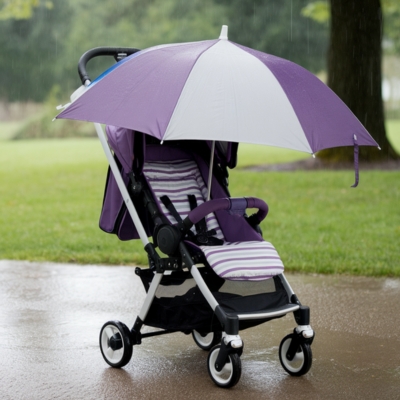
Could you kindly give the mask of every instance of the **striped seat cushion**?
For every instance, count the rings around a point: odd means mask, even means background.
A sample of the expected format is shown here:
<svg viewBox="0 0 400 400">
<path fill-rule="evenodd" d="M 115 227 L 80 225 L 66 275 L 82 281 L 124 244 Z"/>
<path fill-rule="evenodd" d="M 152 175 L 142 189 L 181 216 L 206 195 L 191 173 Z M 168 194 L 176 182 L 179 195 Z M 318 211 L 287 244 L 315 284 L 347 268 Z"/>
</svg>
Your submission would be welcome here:
<svg viewBox="0 0 400 400">
<path fill-rule="evenodd" d="M 188 195 L 194 195 L 198 205 L 202 204 L 207 197 L 207 188 L 196 163 L 192 160 L 175 160 L 177 161 L 145 162 L 143 170 L 145 176 L 160 206 L 163 213 L 173 225 L 177 223 L 174 217 L 160 200 L 161 196 L 167 195 L 183 220 L 191 210 Z M 224 237 L 214 213 L 212 213 L 205 217 L 208 230 L 215 229 L 217 238 L 224 240 Z"/>
<path fill-rule="evenodd" d="M 208 262 L 213 269 L 220 277 L 230 280 L 263 280 L 268 279 L 283 272 L 284 268 L 283 264 L 275 248 L 271 243 L 263 241 L 251 241 L 247 242 L 226 242 L 222 245 L 209 247 L 205 246 L 200 246 L 205 255 Z"/>
</svg>

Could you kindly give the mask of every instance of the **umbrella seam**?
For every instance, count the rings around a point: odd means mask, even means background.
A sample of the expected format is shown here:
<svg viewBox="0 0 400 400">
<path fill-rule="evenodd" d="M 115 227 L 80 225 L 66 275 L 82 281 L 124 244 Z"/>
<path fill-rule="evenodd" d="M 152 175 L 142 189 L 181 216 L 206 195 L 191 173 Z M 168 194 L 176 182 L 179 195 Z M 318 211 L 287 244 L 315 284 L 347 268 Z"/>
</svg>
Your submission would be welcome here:
<svg viewBox="0 0 400 400">
<path fill-rule="evenodd" d="M 183 88 L 185 87 L 186 83 L 191 75 L 194 67 L 197 63 L 200 57 L 207 51 L 218 43 L 221 39 L 216 39 L 213 44 L 206 49 L 203 50 L 196 58 L 192 65 L 188 74 L 182 87 Z M 166 128 L 164 132 L 164 136 L 166 135 L 165 134 L 168 130 L 172 120 L 178 104 L 181 97 L 182 91 L 181 94 L 178 96 L 172 112 L 169 118 L 169 120 Z"/>
</svg>

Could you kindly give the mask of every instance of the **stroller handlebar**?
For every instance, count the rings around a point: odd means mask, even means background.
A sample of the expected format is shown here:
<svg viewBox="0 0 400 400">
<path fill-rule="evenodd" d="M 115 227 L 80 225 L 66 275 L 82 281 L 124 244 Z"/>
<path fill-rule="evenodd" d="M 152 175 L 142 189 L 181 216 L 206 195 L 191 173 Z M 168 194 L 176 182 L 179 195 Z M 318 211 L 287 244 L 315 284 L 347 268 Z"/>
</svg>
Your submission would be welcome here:
<svg viewBox="0 0 400 400">
<path fill-rule="evenodd" d="M 200 205 L 191 211 L 184 220 L 183 223 L 186 229 L 189 229 L 207 215 L 213 212 L 224 210 L 231 212 L 233 214 L 243 215 L 246 208 L 257 208 L 258 212 L 254 216 L 259 224 L 268 214 L 268 206 L 262 199 L 251 197 L 244 197 L 242 198 L 225 198 L 210 200 Z"/>
<path fill-rule="evenodd" d="M 78 71 L 81 81 L 83 85 L 87 86 L 88 82 L 92 82 L 87 72 L 86 67 L 87 63 L 92 59 L 99 56 L 113 56 L 117 62 L 126 57 L 141 50 L 132 48 L 125 48 L 103 47 L 99 47 L 86 51 L 80 58 L 78 64 Z"/>
</svg>

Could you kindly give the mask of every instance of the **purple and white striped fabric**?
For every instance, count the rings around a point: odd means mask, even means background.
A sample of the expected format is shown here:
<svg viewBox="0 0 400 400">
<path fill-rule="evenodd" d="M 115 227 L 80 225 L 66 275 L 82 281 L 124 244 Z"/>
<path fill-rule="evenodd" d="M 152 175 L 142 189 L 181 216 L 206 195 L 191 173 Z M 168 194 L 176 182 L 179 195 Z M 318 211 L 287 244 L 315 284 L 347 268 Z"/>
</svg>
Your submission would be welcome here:
<svg viewBox="0 0 400 400">
<path fill-rule="evenodd" d="M 354 145 L 354 134 L 357 138 L 358 145 L 379 146 L 340 98 L 315 76 L 297 64 L 232 42 L 227 39 L 227 27 L 224 27 L 219 39 L 188 43 L 161 45 L 138 52 L 121 61 L 90 84 L 84 93 L 56 117 L 92 121 L 139 131 L 163 140 L 195 139 L 253 143 L 269 145 L 313 153 L 325 148 Z"/>
<path fill-rule="evenodd" d="M 197 205 L 203 204 L 204 200 L 207 196 L 207 189 L 196 163 L 192 160 L 179 160 L 172 162 L 145 162 L 143 172 L 162 210 L 170 222 L 174 224 L 178 222 L 159 199 L 166 194 L 173 204 L 180 216 L 184 219 L 191 211 L 188 199 L 188 195 L 193 195 L 196 197 Z M 205 217 L 208 230 L 215 229 L 217 233 L 216 237 L 223 240 L 224 238 L 214 213 Z"/>
<path fill-rule="evenodd" d="M 220 246 L 214 246 L 210 247 L 204 246 L 200 246 L 205 255 L 209 264 L 220 277 L 230 280 L 263 280 L 268 279 L 283 272 L 284 266 L 275 248 L 271 243 L 263 241 L 252 241 L 248 242 L 239 242 L 231 243 L 227 242 Z"/>
<path fill-rule="evenodd" d="M 281 260 L 273 245 L 264 241 L 250 241 L 246 242 L 226 242 L 220 246 L 200 246 L 210 265 L 218 275 L 225 279 L 234 280 L 261 280 L 268 279 L 275 275 L 282 273 L 284 268 Z M 207 193 L 207 189 L 196 163 L 192 160 L 178 160 L 173 161 L 145 162 L 143 172 L 164 214 L 172 224 L 178 223 L 160 200 L 162 196 L 167 195 L 180 215 L 184 220 L 191 210 L 187 195 L 195 195 L 198 206 L 204 203 Z M 207 230 L 216 229 L 218 239 L 225 239 L 215 215 L 212 213 L 206 216 Z"/>
</svg>

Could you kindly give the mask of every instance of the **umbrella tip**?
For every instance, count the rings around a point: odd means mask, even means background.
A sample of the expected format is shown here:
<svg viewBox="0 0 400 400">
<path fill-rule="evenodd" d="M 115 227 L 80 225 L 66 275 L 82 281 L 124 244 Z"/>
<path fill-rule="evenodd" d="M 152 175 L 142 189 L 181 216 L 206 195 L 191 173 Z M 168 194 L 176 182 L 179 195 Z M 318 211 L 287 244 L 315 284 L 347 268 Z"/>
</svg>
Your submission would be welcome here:
<svg viewBox="0 0 400 400">
<path fill-rule="evenodd" d="M 221 31 L 219 38 L 219 39 L 223 40 L 227 40 L 228 38 L 228 27 L 227 25 L 223 25 Z"/>
</svg>

